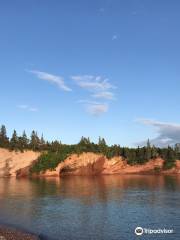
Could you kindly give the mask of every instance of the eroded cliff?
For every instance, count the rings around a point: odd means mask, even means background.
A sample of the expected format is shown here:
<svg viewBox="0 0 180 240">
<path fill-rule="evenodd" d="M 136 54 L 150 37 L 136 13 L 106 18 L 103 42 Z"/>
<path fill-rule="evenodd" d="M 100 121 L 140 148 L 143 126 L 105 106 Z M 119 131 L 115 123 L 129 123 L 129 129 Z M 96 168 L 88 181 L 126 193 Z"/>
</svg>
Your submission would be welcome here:
<svg viewBox="0 0 180 240">
<path fill-rule="evenodd" d="M 108 159 L 101 154 L 89 153 L 83 153 L 79 155 L 75 154 L 70 155 L 65 161 L 60 163 L 54 170 L 48 170 L 39 174 L 34 174 L 34 176 L 45 176 L 43 177 L 53 176 L 81 175 L 82 176 L 89 175 L 112 174 L 136 174 L 159 173 L 176 174 L 180 174 L 180 162 L 178 159 L 176 162 L 175 167 L 169 170 L 163 170 L 164 159 L 160 158 L 153 159 L 142 165 L 137 164 L 132 166 L 128 164 L 126 160 L 121 157 L 115 157 Z M 29 176 L 29 170 L 32 165 L 37 159 L 41 153 L 31 151 L 19 152 L 11 151 L 4 149 L 0 149 L 0 177 L 9 177 L 13 176 L 20 177 Z"/>
<path fill-rule="evenodd" d="M 169 170 L 164 171 L 163 169 L 164 159 L 160 158 L 153 159 L 142 165 L 137 164 L 132 166 L 128 164 L 126 160 L 121 157 L 115 157 L 108 159 L 104 156 L 100 154 L 90 153 L 84 153 L 80 155 L 73 154 L 67 158 L 64 162 L 60 163 L 55 170 L 51 171 L 49 170 L 39 175 L 44 176 L 56 176 L 79 175 L 88 175 L 111 174 L 146 174 L 150 173 L 154 174 L 161 173 L 180 173 L 180 161 L 176 161 L 176 166 Z"/>
<path fill-rule="evenodd" d="M 6 149 L 0 148 L 0 177 L 4 177 L 17 176 L 18 172 L 19 171 L 26 168 L 29 168 L 32 164 L 38 157 L 40 154 L 41 153 L 31 151 L 27 151 L 21 152 L 10 151 Z"/>
</svg>

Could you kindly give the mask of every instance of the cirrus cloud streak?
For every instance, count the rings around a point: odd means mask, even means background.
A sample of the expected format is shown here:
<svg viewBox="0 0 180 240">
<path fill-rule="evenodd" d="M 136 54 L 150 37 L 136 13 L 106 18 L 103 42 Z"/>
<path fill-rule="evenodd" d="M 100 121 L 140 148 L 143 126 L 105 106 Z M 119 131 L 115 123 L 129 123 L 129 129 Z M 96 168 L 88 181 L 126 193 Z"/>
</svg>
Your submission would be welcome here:
<svg viewBox="0 0 180 240">
<path fill-rule="evenodd" d="M 28 71 L 33 74 L 38 78 L 42 80 L 44 80 L 57 85 L 61 90 L 67 91 L 71 91 L 73 90 L 66 85 L 63 77 L 55 75 L 49 73 L 36 70 L 30 70 L 32 71 Z"/>
<path fill-rule="evenodd" d="M 110 85 L 109 79 L 101 77 L 102 76 L 85 75 L 78 75 L 76 76 L 71 76 L 71 79 L 74 80 L 79 87 L 83 88 L 92 92 L 96 91 L 98 92 L 116 88 L 116 87 L 111 84 Z"/>
<path fill-rule="evenodd" d="M 28 111 L 33 112 L 37 112 L 38 110 L 38 108 L 29 106 L 24 104 L 20 104 L 22 105 L 18 105 L 17 108 L 19 108 L 19 109 Z"/>
<path fill-rule="evenodd" d="M 83 104 L 84 107 L 87 113 L 89 113 L 91 115 L 95 116 L 99 116 L 107 112 L 109 108 L 108 104 L 107 103 L 103 103 L 94 101 L 86 100 L 80 100 L 77 102 Z"/>
</svg>

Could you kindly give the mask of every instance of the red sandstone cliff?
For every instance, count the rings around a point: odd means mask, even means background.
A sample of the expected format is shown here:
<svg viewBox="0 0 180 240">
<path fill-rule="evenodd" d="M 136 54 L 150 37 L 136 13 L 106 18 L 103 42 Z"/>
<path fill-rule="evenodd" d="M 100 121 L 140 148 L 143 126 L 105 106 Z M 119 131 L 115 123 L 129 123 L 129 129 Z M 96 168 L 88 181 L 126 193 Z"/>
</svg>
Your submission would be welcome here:
<svg viewBox="0 0 180 240">
<path fill-rule="evenodd" d="M 14 151 L 10 151 L 6 149 L 0 148 L 0 177 L 4 177 L 17 176 L 18 171 L 19 171 L 26 168 L 29 169 L 29 168 L 38 157 L 40 154 L 41 153 L 30 151 L 18 152 Z"/>
<path fill-rule="evenodd" d="M 54 171 L 47 171 L 40 176 L 56 176 L 79 175 L 88 175 L 111 174 L 136 174 L 159 173 L 180 173 L 180 161 L 176 161 L 176 167 L 167 171 L 163 170 L 164 159 L 160 158 L 153 159 L 142 165 L 136 164 L 138 165 L 131 165 L 127 164 L 127 161 L 122 159 L 122 157 L 115 157 L 111 159 L 108 159 L 104 156 L 100 154 L 90 153 L 84 153 L 80 155 L 73 154 L 69 157 L 62 163 L 60 163 Z"/>
<path fill-rule="evenodd" d="M 70 156 L 63 162 L 58 165 L 54 171 L 47 170 L 45 173 L 41 173 L 37 176 L 55 176 L 78 175 L 88 175 L 111 174 L 142 174 L 153 173 L 176 174 L 180 174 L 180 160 L 176 160 L 176 166 L 169 170 L 164 171 L 163 166 L 164 160 L 160 158 L 153 159 L 142 165 L 129 165 L 126 160 L 122 159 L 122 157 L 113 157 L 112 159 L 108 159 L 104 156 L 100 154 L 90 153 L 83 153 L 79 155 L 73 154 Z M 14 176 L 21 177 L 28 176 L 30 167 L 40 154 L 36 152 L 31 151 L 19 152 L 9 151 L 5 149 L 0 149 L 0 177 L 9 176 Z"/>
</svg>

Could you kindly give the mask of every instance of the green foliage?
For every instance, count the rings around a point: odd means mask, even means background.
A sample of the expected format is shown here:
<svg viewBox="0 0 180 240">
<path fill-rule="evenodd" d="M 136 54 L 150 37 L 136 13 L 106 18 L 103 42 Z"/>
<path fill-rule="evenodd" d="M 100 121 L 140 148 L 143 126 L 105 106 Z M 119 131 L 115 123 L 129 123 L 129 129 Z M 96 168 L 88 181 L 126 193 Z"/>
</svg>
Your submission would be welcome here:
<svg viewBox="0 0 180 240">
<path fill-rule="evenodd" d="M 35 172 L 37 173 L 41 171 L 44 171 L 48 169 L 51 170 L 55 169 L 57 165 L 67 157 L 68 156 L 62 153 L 56 152 L 46 152 L 48 153 L 44 153 L 39 157 L 37 162 L 32 166 L 31 171 L 31 172 Z"/>
<path fill-rule="evenodd" d="M 175 165 L 175 160 L 174 162 L 168 161 L 166 160 L 164 164 L 163 169 L 166 170 L 173 168 Z"/>
<path fill-rule="evenodd" d="M 64 161 L 68 156 L 69 155 L 74 152 L 73 147 L 73 145 L 65 145 L 59 144 L 58 147 L 58 149 L 54 148 L 54 145 L 53 148 L 49 151 L 45 152 L 40 155 L 37 162 L 35 162 L 31 169 L 31 173 L 36 172 L 34 173 L 39 173 L 40 171 L 44 172 L 46 170 L 54 170 L 60 162 Z"/>
<path fill-rule="evenodd" d="M 158 174 L 159 173 L 161 172 L 161 167 L 156 166 L 155 168 L 154 166 L 154 172 Z"/>
<path fill-rule="evenodd" d="M 144 155 L 145 160 L 148 160 L 152 158 L 152 152 L 150 142 L 148 138 L 146 149 L 145 147 L 145 157 Z"/>
<path fill-rule="evenodd" d="M 40 150 L 40 143 L 41 145 L 40 140 L 38 136 L 37 132 L 36 132 L 33 130 L 31 134 L 30 144 L 30 148 L 35 151 Z"/>
<path fill-rule="evenodd" d="M 164 165 L 164 169 L 169 169 L 175 166 L 175 161 L 177 158 L 177 154 L 175 150 L 169 146 L 168 147 L 167 149 L 164 149 L 163 154 L 163 158 L 165 161 Z"/>
<path fill-rule="evenodd" d="M 16 130 L 14 130 L 12 136 L 10 140 L 10 149 L 13 150 L 18 150 L 19 146 L 19 138 L 18 138 Z"/>
<path fill-rule="evenodd" d="M 0 147 L 8 147 L 9 143 L 9 139 L 8 139 L 6 131 L 6 128 L 3 124 L 0 129 Z"/>
</svg>

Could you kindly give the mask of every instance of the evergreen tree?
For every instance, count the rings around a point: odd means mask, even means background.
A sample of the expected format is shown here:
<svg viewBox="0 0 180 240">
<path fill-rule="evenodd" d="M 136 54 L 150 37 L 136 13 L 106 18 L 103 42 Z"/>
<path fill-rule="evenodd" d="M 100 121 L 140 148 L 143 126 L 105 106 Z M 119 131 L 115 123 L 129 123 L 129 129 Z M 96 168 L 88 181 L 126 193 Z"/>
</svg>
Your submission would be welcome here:
<svg viewBox="0 0 180 240">
<path fill-rule="evenodd" d="M 154 158 L 158 157 L 158 152 L 155 146 L 153 144 L 153 147 L 151 149 L 151 157 Z"/>
<path fill-rule="evenodd" d="M 5 125 L 2 125 L 0 129 L 0 147 L 8 147 L 9 145 L 9 139 L 8 139 Z"/>
<path fill-rule="evenodd" d="M 90 140 L 88 136 L 88 138 L 86 138 L 82 136 L 80 141 L 79 144 L 81 145 L 85 145 L 90 144 Z"/>
<path fill-rule="evenodd" d="M 138 148 L 136 150 L 136 162 L 140 162 L 140 161 L 142 158 L 141 153 L 139 145 Z"/>
<path fill-rule="evenodd" d="M 13 150 L 18 150 L 19 146 L 19 138 L 18 138 L 16 130 L 14 130 L 10 141 L 10 148 Z"/>
<path fill-rule="evenodd" d="M 98 144 L 98 145 L 105 146 L 106 146 L 106 142 L 104 138 L 99 137 Z"/>
<path fill-rule="evenodd" d="M 147 145 L 145 151 L 145 158 L 146 160 L 150 160 L 152 156 L 151 155 L 151 148 L 150 141 L 148 138 Z"/>
<path fill-rule="evenodd" d="M 60 148 L 60 145 L 59 141 L 55 140 L 56 141 L 52 141 L 51 146 L 51 151 L 56 152 L 58 152 Z"/>
<path fill-rule="evenodd" d="M 126 155 L 126 151 L 124 146 L 121 151 L 121 156 L 124 158 L 128 157 Z"/>
<path fill-rule="evenodd" d="M 151 148 L 150 140 L 148 138 L 147 143 L 147 148 Z"/>
<path fill-rule="evenodd" d="M 40 141 L 42 146 L 43 144 L 44 146 L 45 142 L 44 137 L 42 133 Z"/>
<path fill-rule="evenodd" d="M 19 141 L 20 147 L 21 150 L 28 149 L 29 139 L 28 139 L 25 131 L 23 131 L 23 133 L 21 137 L 19 137 Z"/>
<path fill-rule="evenodd" d="M 135 151 L 132 149 L 128 149 L 127 154 L 127 160 L 128 164 L 130 164 L 134 165 L 136 162 L 136 151 Z"/>
<path fill-rule="evenodd" d="M 179 144 L 175 144 L 175 148 L 174 148 L 176 159 L 176 160 L 180 159 L 180 144 L 178 143 Z"/>
<path fill-rule="evenodd" d="M 47 147 L 46 140 L 45 142 L 44 137 L 42 133 L 40 140 L 40 150 L 45 150 Z"/>
<path fill-rule="evenodd" d="M 38 136 L 37 132 L 36 132 L 33 130 L 31 134 L 30 144 L 30 148 L 35 151 L 40 150 L 40 140 Z"/>
<path fill-rule="evenodd" d="M 99 139 L 98 144 L 100 153 L 105 154 L 103 155 L 107 155 L 108 148 L 107 147 L 106 142 L 104 138 L 99 137 Z"/>
<path fill-rule="evenodd" d="M 176 158 L 176 155 L 174 149 L 169 146 L 168 147 L 167 149 L 163 149 L 162 152 L 163 150 L 163 157 L 165 161 L 164 166 L 165 169 L 168 169 L 174 167 Z"/>
</svg>

